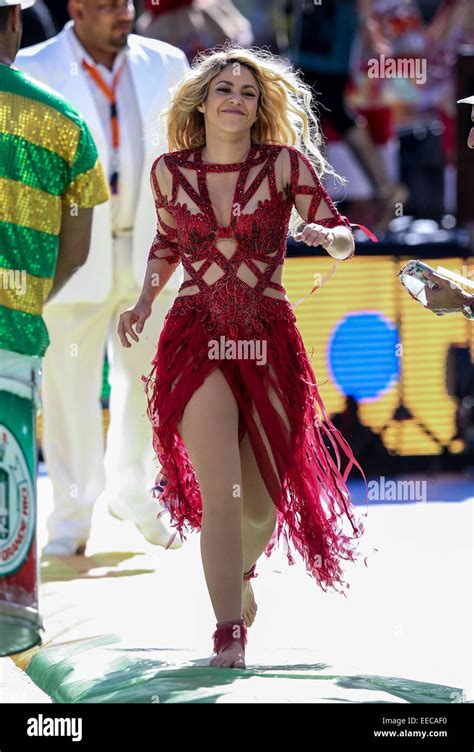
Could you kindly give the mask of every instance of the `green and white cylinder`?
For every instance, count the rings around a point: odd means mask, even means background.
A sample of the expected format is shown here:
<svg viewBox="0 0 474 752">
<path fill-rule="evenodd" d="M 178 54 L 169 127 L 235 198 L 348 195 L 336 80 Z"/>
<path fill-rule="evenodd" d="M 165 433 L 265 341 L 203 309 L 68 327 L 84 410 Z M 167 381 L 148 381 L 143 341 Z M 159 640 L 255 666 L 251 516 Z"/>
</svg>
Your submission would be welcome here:
<svg viewBox="0 0 474 752">
<path fill-rule="evenodd" d="M 37 467 L 36 414 L 39 404 L 40 358 L 27 356 L 0 349 L 0 656 L 11 655 L 23 651 L 40 643 L 42 626 L 38 607 L 39 565 L 37 553 L 37 536 L 36 471 Z"/>
</svg>

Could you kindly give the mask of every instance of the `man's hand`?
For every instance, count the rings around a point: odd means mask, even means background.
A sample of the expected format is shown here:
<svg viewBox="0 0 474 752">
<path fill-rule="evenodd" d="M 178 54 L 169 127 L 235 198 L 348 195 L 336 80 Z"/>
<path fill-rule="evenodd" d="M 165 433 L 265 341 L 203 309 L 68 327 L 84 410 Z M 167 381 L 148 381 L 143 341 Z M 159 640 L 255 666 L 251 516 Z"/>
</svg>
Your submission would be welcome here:
<svg viewBox="0 0 474 752">
<path fill-rule="evenodd" d="M 127 338 L 127 334 L 137 343 L 139 339 L 136 332 L 142 332 L 145 323 L 151 314 L 152 310 L 151 304 L 143 302 L 139 300 L 134 307 L 122 313 L 120 317 L 117 331 L 122 345 L 126 348 L 131 348 L 131 343 Z"/>
<path fill-rule="evenodd" d="M 438 315 L 443 315 L 449 313 L 462 312 L 463 305 L 469 304 L 472 298 L 470 294 L 465 292 L 456 284 L 446 279 L 441 278 L 427 270 L 423 270 L 423 275 L 426 279 L 435 283 L 436 287 L 432 288 L 425 286 L 427 302 L 427 307 L 432 311 Z"/>
</svg>

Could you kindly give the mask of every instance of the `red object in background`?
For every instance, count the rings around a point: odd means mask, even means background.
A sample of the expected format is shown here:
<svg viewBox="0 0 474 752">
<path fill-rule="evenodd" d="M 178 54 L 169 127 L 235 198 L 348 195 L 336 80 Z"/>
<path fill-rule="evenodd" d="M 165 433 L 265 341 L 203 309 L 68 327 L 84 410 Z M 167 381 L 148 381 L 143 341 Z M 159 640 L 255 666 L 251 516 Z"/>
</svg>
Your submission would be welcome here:
<svg viewBox="0 0 474 752">
<path fill-rule="evenodd" d="M 37 556 L 37 549 L 36 540 L 34 539 L 30 546 L 27 557 L 18 571 L 13 574 L 2 577 L 2 586 L 0 590 L 0 602 L 14 603 L 23 607 L 36 609 L 38 604 Z"/>
<path fill-rule="evenodd" d="M 32 366 L 28 384 L 28 368 L 24 365 L 23 382 L 19 377 L 11 378 L 17 393 L 7 391 L 2 384 L 0 392 L 0 412 L 2 428 L 0 440 L 0 656 L 11 655 L 28 649 L 40 643 L 42 624 L 38 609 L 39 575 L 36 531 L 37 526 L 36 477 L 36 412 L 38 399 L 36 367 Z M 7 353 L 5 368 L 2 359 L 2 373 L 10 373 Z"/>
<path fill-rule="evenodd" d="M 145 0 L 145 5 L 147 10 L 154 15 L 158 15 L 166 13 L 177 9 L 181 7 L 188 6 L 193 4 L 193 0 L 160 0 L 154 3 L 153 0 Z"/>
<path fill-rule="evenodd" d="M 333 127 L 329 119 L 323 113 L 321 116 L 321 128 L 324 136 L 328 142 L 336 142 L 341 140 L 341 136 Z"/>
<path fill-rule="evenodd" d="M 367 121 L 367 125 L 372 141 L 377 145 L 384 145 L 394 134 L 393 119 L 393 115 L 390 107 L 379 107 L 381 108 L 363 109 L 358 109 L 357 113 L 364 117 Z M 321 118 L 321 123 L 323 132 L 328 142 L 335 142 L 343 140 L 342 136 L 337 132 L 331 124 L 330 120 L 323 114 Z"/>
<path fill-rule="evenodd" d="M 382 145 L 388 142 L 394 136 L 393 118 L 393 114 L 390 106 L 370 109 L 362 109 L 358 112 L 367 120 L 367 124 L 373 142 L 377 145 Z"/>
<path fill-rule="evenodd" d="M 456 122 L 455 118 L 451 116 L 443 109 L 438 109 L 438 116 L 444 127 L 442 135 L 442 141 L 446 162 L 448 164 L 456 164 L 456 145 L 455 141 L 456 133 Z"/>
</svg>

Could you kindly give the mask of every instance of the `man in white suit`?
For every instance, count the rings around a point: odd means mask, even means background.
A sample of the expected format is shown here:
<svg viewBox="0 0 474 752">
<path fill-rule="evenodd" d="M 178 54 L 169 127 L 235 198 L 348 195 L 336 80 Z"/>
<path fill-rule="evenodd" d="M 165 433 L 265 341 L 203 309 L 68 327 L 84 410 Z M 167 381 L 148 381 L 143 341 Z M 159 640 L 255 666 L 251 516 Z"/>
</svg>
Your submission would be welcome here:
<svg viewBox="0 0 474 752">
<path fill-rule="evenodd" d="M 43 420 L 43 445 L 54 492 L 54 510 L 48 521 L 49 542 L 43 553 L 51 555 L 69 555 L 83 552 L 90 532 L 93 505 L 103 492 L 110 512 L 119 519 L 131 519 L 150 542 L 167 547 L 173 536 L 150 493 L 158 468 L 153 454 L 142 374 L 148 374 L 164 318 L 183 280 L 183 271 L 177 268 L 154 309 L 148 336 L 135 349 L 123 349 L 116 334 L 120 312 L 134 304 L 141 289 L 148 254 L 156 229 L 156 216 L 150 184 L 150 171 L 153 160 L 168 148 L 159 113 L 169 101 L 170 91 L 189 68 L 184 53 L 169 44 L 131 34 L 135 11 L 132 0 L 69 0 L 68 8 L 71 20 L 55 38 L 20 51 L 15 64 L 67 97 L 82 114 L 94 138 L 111 190 L 111 200 L 95 209 L 89 260 L 45 309 L 45 319 L 50 333 L 51 345 L 44 360 L 42 388 Z M 100 399 L 105 346 L 110 367 L 110 424 L 104 453 Z M 182 544 L 177 537 L 170 547 L 175 549 Z"/>
</svg>

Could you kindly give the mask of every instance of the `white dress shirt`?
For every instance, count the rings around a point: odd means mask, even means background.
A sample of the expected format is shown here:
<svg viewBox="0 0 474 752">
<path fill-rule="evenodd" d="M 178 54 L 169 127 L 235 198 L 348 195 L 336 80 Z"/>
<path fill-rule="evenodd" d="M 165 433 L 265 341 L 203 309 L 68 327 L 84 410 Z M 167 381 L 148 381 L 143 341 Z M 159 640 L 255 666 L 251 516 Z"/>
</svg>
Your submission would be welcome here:
<svg viewBox="0 0 474 752">
<path fill-rule="evenodd" d="M 114 76 L 125 60 L 124 68 L 120 76 L 116 91 L 119 132 L 119 194 L 111 196 L 112 230 L 117 234 L 133 228 L 143 166 L 143 128 L 138 105 L 127 58 L 128 45 L 116 55 L 111 71 L 102 64 L 95 62 L 84 48 L 72 28 L 71 41 L 80 62 L 84 59 L 97 69 L 107 86 L 111 89 Z M 113 155 L 112 136 L 109 100 L 85 69 L 84 74 L 87 80 L 106 136 L 111 164 Z"/>
</svg>

